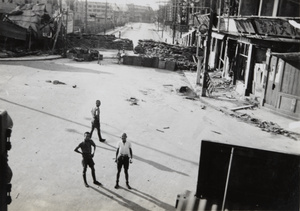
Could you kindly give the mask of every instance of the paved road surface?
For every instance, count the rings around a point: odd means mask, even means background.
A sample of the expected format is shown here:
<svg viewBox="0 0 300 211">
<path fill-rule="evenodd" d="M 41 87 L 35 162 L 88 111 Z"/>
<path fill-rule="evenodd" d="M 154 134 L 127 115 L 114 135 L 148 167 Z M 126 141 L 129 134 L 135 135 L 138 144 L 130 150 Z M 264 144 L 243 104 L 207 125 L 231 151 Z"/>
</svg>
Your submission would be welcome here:
<svg viewBox="0 0 300 211">
<path fill-rule="evenodd" d="M 206 139 L 259 148 L 292 151 L 300 145 L 293 140 L 280 136 L 274 136 L 248 124 L 239 121 L 210 108 L 201 109 L 201 102 L 189 100 L 176 91 L 182 86 L 190 86 L 182 73 L 157 69 L 119 65 L 112 60 L 103 61 L 102 65 L 97 65 L 96 61 L 79 63 L 68 59 L 50 61 L 4 62 L 0 63 L 0 107 L 7 110 L 15 122 L 12 134 L 12 149 L 9 153 L 9 163 L 14 173 L 12 181 L 13 186 L 11 194 L 13 201 L 9 207 L 9 211 L 16 211 L 97 210 L 134 210 L 138 211 L 157 210 L 174 210 L 176 195 L 187 190 L 196 191 L 198 165 L 201 140 Z M 99 187 L 92 185 L 92 178 L 88 170 L 87 178 L 92 187 L 86 188 L 83 183 L 82 176 L 81 156 L 72 150 L 83 140 L 83 133 L 90 130 L 90 111 L 97 99 L 101 99 L 101 124 L 106 143 L 100 143 L 94 134 L 93 138 L 98 146 L 94 157 L 97 179 L 105 186 Z M 128 140 L 132 142 L 134 158 L 129 170 L 132 190 L 126 190 L 123 171 L 120 178 L 121 189 L 115 190 L 116 165 L 113 159 L 115 155 L 115 147 L 123 132 L 128 133 Z M 66 84 L 53 85 L 53 80 L 58 80 Z M 137 99 L 137 105 L 132 105 L 130 99 Z"/>
</svg>

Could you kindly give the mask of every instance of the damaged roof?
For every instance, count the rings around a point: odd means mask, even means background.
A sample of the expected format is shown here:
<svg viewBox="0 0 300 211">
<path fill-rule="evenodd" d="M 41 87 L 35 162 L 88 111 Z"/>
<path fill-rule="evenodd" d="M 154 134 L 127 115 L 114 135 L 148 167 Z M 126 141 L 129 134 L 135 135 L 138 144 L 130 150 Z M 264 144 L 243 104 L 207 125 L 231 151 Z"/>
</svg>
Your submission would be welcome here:
<svg viewBox="0 0 300 211">
<path fill-rule="evenodd" d="M 13 23 L 17 25 L 27 29 L 31 29 L 37 33 L 39 33 L 39 28 L 41 24 L 42 19 L 46 16 L 48 17 L 46 18 L 50 18 L 46 10 L 46 8 L 45 4 L 24 4 L 18 6 L 12 11 L 8 14 L 7 19 L 11 21 Z"/>
</svg>

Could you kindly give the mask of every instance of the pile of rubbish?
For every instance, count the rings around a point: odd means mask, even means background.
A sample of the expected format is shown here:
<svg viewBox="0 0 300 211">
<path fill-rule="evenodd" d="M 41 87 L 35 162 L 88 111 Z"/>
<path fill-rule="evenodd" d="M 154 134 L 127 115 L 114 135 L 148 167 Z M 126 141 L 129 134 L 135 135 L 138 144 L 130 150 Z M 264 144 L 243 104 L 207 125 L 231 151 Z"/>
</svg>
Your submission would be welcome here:
<svg viewBox="0 0 300 211">
<path fill-rule="evenodd" d="M 81 48 L 79 47 L 75 47 L 73 48 L 68 50 L 67 53 L 67 57 L 71 59 L 73 59 L 77 61 L 89 61 L 98 60 L 99 52 L 97 50 Z M 102 56 L 100 59 L 101 61 L 103 58 L 103 54 Z"/>
<path fill-rule="evenodd" d="M 36 55 L 41 55 L 45 53 L 43 52 L 38 50 L 34 51 L 28 51 L 21 49 L 16 48 L 16 49 L 9 51 L 11 50 L 0 50 L 0 58 L 11 58 L 20 57 Z"/>
<path fill-rule="evenodd" d="M 117 36 L 113 35 L 109 35 L 89 34 L 81 34 L 83 35 L 77 34 L 68 34 L 67 43 L 67 45 L 68 49 L 76 47 L 84 48 L 89 49 L 95 48 L 110 49 L 116 49 L 133 50 L 133 44 L 132 40 L 126 39 L 120 39 L 115 37 Z"/>
<path fill-rule="evenodd" d="M 179 70 L 189 70 L 196 71 L 197 69 L 197 64 L 195 59 L 197 50 L 195 46 L 187 46 L 172 45 L 164 42 L 160 42 L 152 40 L 139 40 L 137 45 L 134 50 L 136 54 L 140 54 L 141 56 L 150 57 L 156 57 L 160 58 L 160 60 L 168 61 L 172 61 L 176 62 L 176 69 Z M 203 51 L 199 51 L 199 56 L 203 56 Z"/>
<path fill-rule="evenodd" d="M 299 138 L 299 134 L 292 132 L 286 130 L 282 128 L 277 124 L 269 121 L 265 121 L 255 118 L 252 117 L 248 114 L 243 113 L 243 114 L 234 112 L 230 115 L 236 117 L 244 121 L 255 125 L 263 130 L 263 131 L 275 134 L 282 135 L 283 135 L 292 139 L 296 140 Z"/>
</svg>

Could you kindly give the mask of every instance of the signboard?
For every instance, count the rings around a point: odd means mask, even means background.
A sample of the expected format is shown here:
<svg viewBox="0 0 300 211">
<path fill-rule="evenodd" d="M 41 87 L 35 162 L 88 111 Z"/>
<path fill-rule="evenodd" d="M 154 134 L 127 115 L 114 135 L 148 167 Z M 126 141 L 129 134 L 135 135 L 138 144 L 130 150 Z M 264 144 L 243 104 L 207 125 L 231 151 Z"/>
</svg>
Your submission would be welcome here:
<svg viewBox="0 0 300 211">
<path fill-rule="evenodd" d="M 67 14 L 68 14 L 68 18 L 65 13 L 63 16 L 63 24 L 65 25 L 67 24 L 67 34 L 75 32 L 74 31 L 74 19 L 73 17 L 74 15 L 72 11 L 68 11 Z M 67 23 L 66 22 L 67 20 Z"/>
<path fill-rule="evenodd" d="M 205 14 L 201 15 L 195 15 L 196 18 L 199 24 L 200 25 L 204 24 L 208 26 L 210 21 L 210 19 L 209 14 Z"/>
<path fill-rule="evenodd" d="M 268 35 L 286 37 L 295 37 L 299 38 L 300 36 L 300 31 L 293 27 L 287 20 L 279 19 L 255 19 L 254 21 L 257 31 L 258 34 L 264 35 Z"/>
<path fill-rule="evenodd" d="M 251 21 L 252 20 L 247 19 L 249 20 L 234 20 L 236 24 L 236 26 L 239 32 L 244 33 L 255 34 L 256 32 Z"/>
</svg>

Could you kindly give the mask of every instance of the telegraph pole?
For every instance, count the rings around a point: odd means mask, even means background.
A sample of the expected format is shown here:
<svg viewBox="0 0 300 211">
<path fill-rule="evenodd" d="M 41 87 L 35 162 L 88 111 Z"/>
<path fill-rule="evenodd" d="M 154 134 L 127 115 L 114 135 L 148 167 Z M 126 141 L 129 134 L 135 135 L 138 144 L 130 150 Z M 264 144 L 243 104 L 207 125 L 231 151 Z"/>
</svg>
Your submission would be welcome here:
<svg viewBox="0 0 300 211">
<path fill-rule="evenodd" d="M 204 69 L 202 85 L 202 94 L 201 96 L 205 97 L 206 95 L 206 91 L 208 87 L 207 86 L 207 81 L 208 69 L 208 65 L 210 53 L 211 37 L 212 32 L 213 16 L 213 12 L 211 7 L 210 10 L 209 25 L 208 30 L 206 43 L 205 56 L 205 60 Z"/>
<path fill-rule="evenodd" d="M 174 15 L 173 16 L 173 38 L 172 43 L 175 44 L 175 40 L 176 30 L 177 14 L 177 0 L 174 0 L 175 6 L 172 8 L 175 8 L 175 11 L 173 11 Z"/>
<path fill-rule="evenodd" d="M 87 0 L 85 0 L 85 25 L 84 30 L 85 28 L 85 34 L 87 30 L 87 23 L 88 25 L 87 18 Z"/>
<path fill-rule="evenodd" d="M 104 34 L 106 34 L 106 30 L 107 26 L 106 27 L 107 21 L 107 0 L 106 0 L 105 9 L 105 24 L 104 28 L 105 26 L 104 30 Z"/>
</svg>

